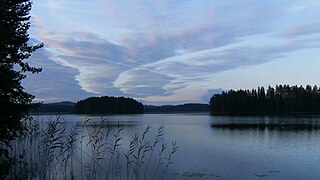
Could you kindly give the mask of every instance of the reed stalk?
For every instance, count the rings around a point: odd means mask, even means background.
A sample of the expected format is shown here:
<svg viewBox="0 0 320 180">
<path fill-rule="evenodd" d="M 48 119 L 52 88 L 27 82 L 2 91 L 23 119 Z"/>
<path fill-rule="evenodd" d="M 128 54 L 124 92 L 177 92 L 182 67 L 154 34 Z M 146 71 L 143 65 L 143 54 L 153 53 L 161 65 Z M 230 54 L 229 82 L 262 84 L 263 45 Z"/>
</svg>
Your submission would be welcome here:
<svg viewBox="0 0 320 180">
<path fill-rule="evenodd" d="M 10 172 L 9 179 L 91 179 L 123 179 L 123 177 L 128 180 L 144 179 L 160 177 L 164 178 L 170 165 L 173 163 L 172 159 L 178 148 L 176 141 L 171 143 L 172 146 L 171 151 L 167 152 L 167 146 L 164 142 L 164 126 L 159 126 L 153 139 L 150 133 L 151 126 L 147 125 L 143 132 L 134 134 L 129 142 L 128 149 L 123 149 L 123 139 L 122 134 L 123 128 L 119 122 L 116 127 L 106 119 L 104 118 L 97 122 L 90 119 L 86 118 L 81 122 L 70 127 L 60 115 L 44 122 L 39 120 L 29 119 L 23 123 L 24 128 L 19 137 L 10 143 L 10 156 L 14 157 L 15 163 Z M 150 168 L 152 163 L 157 159 L 154 169 Z M 155 154 L 158 149 L 158 155 Z"/>
</svg>

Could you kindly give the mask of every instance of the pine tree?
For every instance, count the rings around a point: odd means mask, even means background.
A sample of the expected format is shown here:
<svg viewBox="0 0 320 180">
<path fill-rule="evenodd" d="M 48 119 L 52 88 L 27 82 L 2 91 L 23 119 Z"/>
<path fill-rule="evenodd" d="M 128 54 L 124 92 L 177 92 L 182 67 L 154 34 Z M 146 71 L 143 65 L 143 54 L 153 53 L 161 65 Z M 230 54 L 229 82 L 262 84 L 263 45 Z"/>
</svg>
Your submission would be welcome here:
<svg viewBox="0 0 320 180">
<path fill-rule="evenodd" d="M 30 17 L 29 13 L 31 9 L 32 2 L 28 0 L 1 0 L 0 3 L 0 124 L 0 141 L 1 145 L 0 150 L 0 158 L 4 158 L 7 154 L 4 145 L 8 144 L 11 140 L 15 138 L 16 134 L 21 128 L 21 119 L 26 117 L 28 111 L 31 107 L 31 102 L 34 97 L 25 91 L 20 82 L 26 77 L 26 73 L 37 73 L 42 70 L 39 68 L 31 67 L 26 61 L 31 55 L 35 51 L 43 46 L 43 44 L 31 45 L 28 44 L 29 38 L 28 30 L 30 26 Z"/>
</svg>

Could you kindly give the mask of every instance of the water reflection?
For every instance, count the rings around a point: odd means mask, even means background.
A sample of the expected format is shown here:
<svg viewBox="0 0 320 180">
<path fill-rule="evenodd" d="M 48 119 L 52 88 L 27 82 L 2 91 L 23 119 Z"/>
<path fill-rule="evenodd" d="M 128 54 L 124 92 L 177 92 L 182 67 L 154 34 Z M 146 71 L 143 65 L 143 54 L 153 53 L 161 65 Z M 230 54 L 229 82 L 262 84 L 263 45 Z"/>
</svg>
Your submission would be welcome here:
<svg viewBox="0 0 320 180">
<path fill-rule="evenodd" d="M 137 126 L 141 124 L 141 122 L 131 121 L 107 121 L 107 119 L 104 123 L 100 123 L 96 121 L 83 122 L 79 123 L 83 126 L 100 126 L 104 127 L 108 125 L 108 126 L 112 126 L 112 127 L 116 126 L 127 127 L 133 126 Z"/>
<path fill-rule="evenodd" d="M 242 116 L 238 117 L 216 116 L 211 116 L 207 114 L 172 114 L 168 115 L 164 114 L 145 114 L 136 116 L 111 116 L 105 117 L 113 128 L 109 135 L 116 134 L 118 125 L 125 128 L 121 132 L 121 145 L 119 150 L 121 155 L 122 160 L 125 160 L 122 154 L 126 153 L 133 135 L 137 133 L 141 135 L 149 123 L 152 127 L 149 133 L 149 140 L 154 139 L 159 126 L 165 125 L 165 136 L 164 143 L 170 144 L 170 140 L 177 140 L 179 149 L 173 160 L 173 164 L 166 174 L 166 179 L 256 179 L 260 178 L 267 179 L 320 179 L 318 171 L 320 167 L 320 145 L 319 116 L 310 116 L 252 117 L 248 117 Z M 70 122 L 78 122 L 86 117 L 71 115 L 62 117 Z M 85 129 L 84 134 L 95 129 L 92 125 L 80 126 Z M 85 149 L 90 141 L 88 138 L 83 138 L 83 146 L 79 145 Z M 102 117 L 89 117 L 94 122 L 99 123 Z M 102 132 L 106 133 L 106 127 L 102 127 Z M 81 154 L 74 154 L 81 157 Z M 153 169 L 157 166 L 153 165 Z"/>
<path fill-rule="evenodd" d="M 320 137 L 319 124 L 319 117 L 280 117 L 278 120 L 277 117 L 211 117 L 211 131 L 214 144 L 211 149 L 222 149 L 219 153 L 221 157 L 211 154 L 214 158 L 216 162 L 223 162 L 226 166 L 227 170 L 222 169 L 222 176 L 226 178 L 245 179 L 254 179 L 258 178 L 271 179 L 317 179 L 320 177 L 316 170 L 320 167 L 319 162 L 320 161 L 319 154 L 320 146 L 318 142 Z M 220 120 L 225 119 L 226 124 L 214 124 L 216 119 Z M 287 122 L 287 124 L 275 123 L 277 122 Z M 299 124 L 294 124 L 291 122 L 299 122 Z M 232 175 L 227 174 L 231 171 Z M 244 119 L 248 119 L 247 123 Z M 240 124 L 238 121 L 240 118 Z"/>
<path fill-rule="evenodd" d="M 231 116 L 214 116 L 211 120 L 211 127 L 216 128 L 226 129 L 233 130 L 262 130 L 260 131 L 269 130 L 276 130 L 280 131 L 289 130 L 308 130 L 306 131 L 319 130 L 320 128 L 320 120 L 319 116 L 262 116 L 264 117 L 256 116 L 241 116 L 237 117 Z"/>
</svg>

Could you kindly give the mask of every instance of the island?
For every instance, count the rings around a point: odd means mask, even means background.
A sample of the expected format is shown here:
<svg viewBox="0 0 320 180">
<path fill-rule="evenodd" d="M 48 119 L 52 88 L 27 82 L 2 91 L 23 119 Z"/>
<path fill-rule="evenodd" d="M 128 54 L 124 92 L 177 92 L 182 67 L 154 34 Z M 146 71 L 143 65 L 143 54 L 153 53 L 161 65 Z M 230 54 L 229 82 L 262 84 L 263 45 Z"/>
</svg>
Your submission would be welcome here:
<svg viewBox="0 0 320 180">
<path fill-rule="evenodd" d="M 75 105 L 74 109 L 76 114 L 140 114 L 144 113 L 144 109 L 143 104 L 133 99 L 134 98 L 116 97 L 103 96 L 101 97 L 92 97 L 82 100 L 78 101 Z"/>
</svg>

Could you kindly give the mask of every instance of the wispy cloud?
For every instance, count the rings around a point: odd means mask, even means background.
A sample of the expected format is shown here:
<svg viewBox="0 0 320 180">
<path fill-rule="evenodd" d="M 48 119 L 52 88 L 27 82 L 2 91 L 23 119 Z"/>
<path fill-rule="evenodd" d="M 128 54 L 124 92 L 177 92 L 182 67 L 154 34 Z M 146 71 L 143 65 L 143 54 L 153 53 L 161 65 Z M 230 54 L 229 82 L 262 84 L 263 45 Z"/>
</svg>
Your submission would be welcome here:
<svg viewBox="0 0 320 180">
<path fill-rule="evenodd" d="M 38 25 L 37 32 L 38 38 L 46 44 L 46 51 L 50 53 L 45 57 L 50 63 L 42 65 L 46 67 L 51 63 L 55 63 L 68 72 L 69 81 L 77 84 L 81 91 L 98 95 L 109 95 L 132 96 L 148 102 L 182 102 L 187 96 L 190 101 L 201 101 L 209 89 L 219 89 L 213 85 L 203 85 L 219 73 L 245 66 L 253 66 L 287 57 L 292 53 L 304 49 L 319 48 L 319 38 L 320 24 L 315 21 L 309 20 L 305 23 L 292 23 L 292 18 L 303 18 L 306 13 L 312 6 L 303 6 L 302 1 L 285 1 L 279 2 L 275 1 L 261 2 L 246 0 L 245 2 L 241 1 L 224 2 L 220 1 L 135 1 L 124 3 L 117 1 L 95 1 L 91 3 L 77 2 L 78 11 L 82 12 L 83 22 L 76 19 L 68 13 L 80 13 L 69 8 L 70 12 L 64 11 L 74 2 L 58 1 L 48 6 L 60 20 L 68 25 L 55 24 L 45 19 L 35 18 Z M 94 13 L 84 8 L 84 4 L 90 9 L 95 9 Z M 47 29 L 42 25 L 45 23 L 51 28 Z M 299 39 L 286 37 L 300 37 Z M 59 29 L 60 25 L 65 28 Z M 40 24 L 41 20 L 46 22 Z"/>
<path fill-rule="evenodd" d="M 36 95 L 35 101 L 41 101 L 50 102 L 68 100 L 72 101 L 76 101 L 94 94 L 92 94 L 82 90 L 78 83 L 74 78 L 78 74 L 77 70 L 60 65 L 54 62 L 51 58 L 52 54 L 48 51 L 44 49 L 41 49 L 34 53 L 29 63 L 36 67 L 40 67 L 44 70 L 41 73 L 32 75 L 31 74 L 23 81 L 23 85 L 29 93 Z"/>
<path fill-rule="evenodd" d="M 320 38 L 320 23 L 318 22 L 310 24 L 298 24 L 290 27 L 279 35 L 285 37 L 289 37 L 306 36 L 315 34 L 318 35 Z"/>
</svg>

